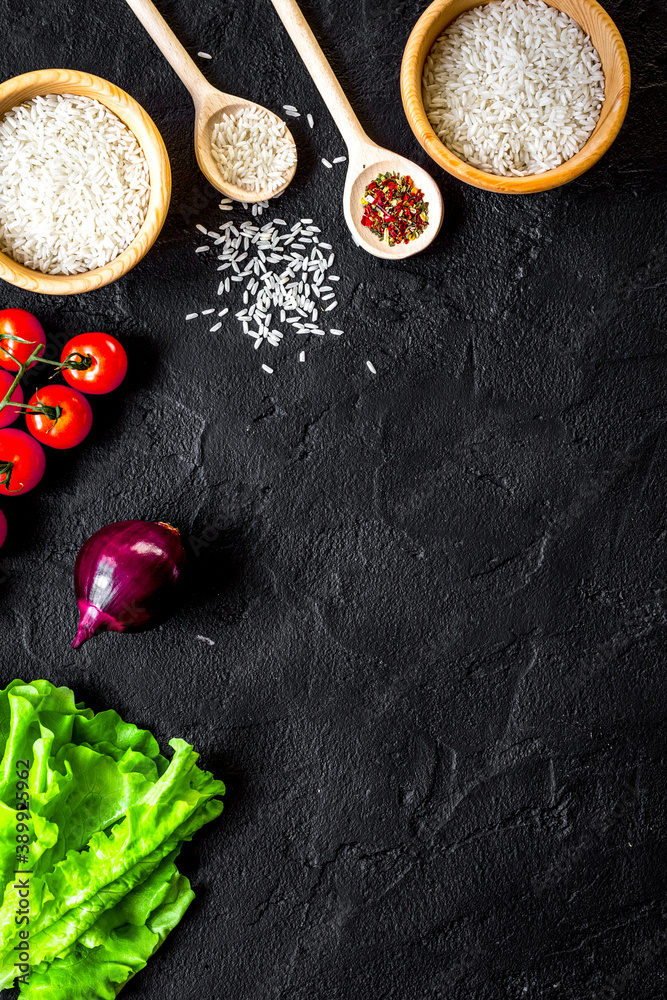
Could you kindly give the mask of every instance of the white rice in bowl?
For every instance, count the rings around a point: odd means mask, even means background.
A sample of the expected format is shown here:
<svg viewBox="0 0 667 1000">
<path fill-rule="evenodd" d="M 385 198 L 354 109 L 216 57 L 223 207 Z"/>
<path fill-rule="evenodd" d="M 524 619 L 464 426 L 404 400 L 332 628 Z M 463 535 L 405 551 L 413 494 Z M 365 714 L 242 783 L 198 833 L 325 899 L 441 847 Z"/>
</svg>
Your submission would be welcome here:
<svg viewBox="0 0 667 1000">
<path fill-rule="evenodd" d="M 85 272 L 108 264 L 132 243 L 144 222 L 151 190 L 147 160 L 135 136 L 116 115 L 96 100 L 82 96 L 55 94 L 36 97 L 7 112 L 0 122 L 0 250 L 21 264 L 44 273 L 65 275 Z"/>
<path fill-rule="evenodd" d="M 493 174 L 509 176 L 536 174 L 555 168 L 573 156 L 584 145 L 596 127 L 604 97 L 604 75 L 599 56 L 590 39 L 571 17 L 539 0 L 496 0 L 462 13 L 437 39 L 426 60 L 423 77 L 423 96 L 426 113 L 439 139 L 455 154 L 474 167 Z"/>
</svg>

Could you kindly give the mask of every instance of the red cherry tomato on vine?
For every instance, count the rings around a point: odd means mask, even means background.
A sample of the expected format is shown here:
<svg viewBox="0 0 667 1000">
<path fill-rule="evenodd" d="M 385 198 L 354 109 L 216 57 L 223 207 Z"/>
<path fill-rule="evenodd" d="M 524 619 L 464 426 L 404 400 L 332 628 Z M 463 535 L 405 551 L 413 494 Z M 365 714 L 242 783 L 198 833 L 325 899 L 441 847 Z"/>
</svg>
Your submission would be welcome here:
<svg viewBox="0 0 667 1000">
<path fill-rule="evenodd" d="M 22 411 L 16 407 L 8 405 L 0 411 L 0 427 L 4 427 L 10 425 L 17 419 Z M 8 372 L 0 368 L 0 400 L 3 400 L 13 381 L 13 376 Z M 11 402 L 18 403 L 23 403 L 24 398 L 20 383 L 14 390 L 11 396 Z"/>
<path fill-rule="evenodd" d="M 2 428 L 0 432 L 0 494 L 11 496 L 19 495 L 27 492 L 36 486 L 44 474 L 46 462 L 44 452 L 40 445 L 26 432 L 12 428 Z"/>
<path fill-rule="evenodd" d="M 25 363 L 37 345 L 46 345 L 46 338 L 43 328 L 35 316 L 28 311 L 18 308 L 11 308 L 0 311 L 0 366 L 9 371 L 17 372 L 20 365 L 16 362 Z M 15 339 L 17 337 L 30 342 L 23 343 Z"/>
<path fill-rule="evenodd" d="M 71 369 L 63 369 L 62 373 L 66 381 L 73 387 L 90 394 L 102 394 L 107 393 L 118 387 L 123 380 L 127 371 L 127 355 L 121 344 L 112 336 L 99 332 L 76 335 L 65 346 L 61 355 L 61 362 L 69 360 L 80 361 L 78 355 L 91 359 L 90 366 L 83 370 Z"/>
<path fill-rule="evenodd" d="M 42 443 L 58 449 L 67 449 L 75 446 L 82 442 L 91 429 L 93 416 L 89 402 L 82 393 L 69 387 L 55 384 L 39 389 L 29 401 L 28 405 L 36 407 L 40 406 L 54 409 L 59 406 L 62 413 L 32 413 L 26 410 L 26 424 L 31 434 Z"/>
<path fill-rule="evenodd" d="M 7 536 L 7 522 L 4 513 L 0 510 L 0 549 L 3 546 Z"/>
</svg>

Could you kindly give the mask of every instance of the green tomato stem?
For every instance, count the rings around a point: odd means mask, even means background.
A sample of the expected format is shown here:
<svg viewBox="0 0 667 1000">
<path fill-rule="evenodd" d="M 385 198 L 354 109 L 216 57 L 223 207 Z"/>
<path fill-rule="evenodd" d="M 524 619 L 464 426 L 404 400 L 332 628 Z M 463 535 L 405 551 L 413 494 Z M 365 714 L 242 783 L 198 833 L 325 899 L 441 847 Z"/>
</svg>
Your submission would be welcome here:
<svg viewBox="0 0 667 1000">
<path fill-rule="evenodd" d="M 51 361 L 40 356 L 45 345 L 38 344 L 24 363 L 20 362 L 8 348 L 2 348 L 19 366 L 14 380 L 0 402 L 0 412 L 11 403 L 11 396 L 27 371 L 35 361 L 56 367 L 59 372 L 64 369 L 77 370 L 86 370 L 91 366 L 93 359 L 90 355 L 85 355 L 78 352 L 73 352 L 62 362 Z M 57 421 L 62 412 L 60 407 L 51 408 L 31 409 L 30 412 L 41 412 Z M 16 341 L 22 343 L 33 343 L 19 337 L 12 337 Z M 14 407 L 28 408 L 28 404 L 12 403 Z"/>
<path fill-rule="evenodd" d="M 2 461 L 0 464 L 0 483 L 5 486 L 8 492 L 10 491 L 10 485 L 13 468 L 13 463 L 9 461 Z"/>
<path fill-rule="evenodd" d="M 16 362 L 19 367 L 16 375 L 11 385 L 0 402 L 0 413 L 11 400 L 11 396 L 17 386 L 32 363 L 34 361 L 39 359 L 39 355 L 44 345 L 39 344 L 33 351 L 24 363 L 18 361 L 11 351 L 5 348 L 5 352 Z M 13 338 L 24 342 L 22 338 Z"/>
<path fill-rule="evenodd" d="M 30 413 L 44 414 L 46 416 L 50 419 L 56 421 L 62 413 L 62 408 L 58 405 L 54 406 L 40 403 L 40 405 L 20 403 L 13 403 L 11 405 L 17 408 L 21 408 Z"/>
<path fill-rule="evenodd" d="M 43 358 L 39 359 L 41 363 L 47 364 L 55 367 L 60 370 L 64 369 L 77 370 L 87 370 L 91 365 L 93 360 L 91 355 L 83 355 L 78 352 L 73 352 L 63 362 L 58 362 Z M 79 357 L 80 361 L 72 360 Z"/>
</svg>

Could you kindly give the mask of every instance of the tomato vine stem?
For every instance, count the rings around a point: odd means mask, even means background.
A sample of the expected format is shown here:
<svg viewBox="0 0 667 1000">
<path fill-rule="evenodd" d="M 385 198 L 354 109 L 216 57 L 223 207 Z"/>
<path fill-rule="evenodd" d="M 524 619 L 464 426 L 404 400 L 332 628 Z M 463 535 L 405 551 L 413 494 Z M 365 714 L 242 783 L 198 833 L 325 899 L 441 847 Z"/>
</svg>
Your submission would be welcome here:
<svg viewBox="0 0 667 1000">
<path fill-rule="evenodd" d="M 62 414 L 62 407 L 59 405 L 52 406 L 52 405 L 40 403 L 39 405 L 22 403 L 12 403 L 11 405 L 15 407 L 24 409 L 27 413 L 42 414 L 46 416 L 51 420 L 55 422 L 59 419 Z"/>
<path fill-rule="evenodd" d="M 64 369 L 79 370 L 86 370 L 91 366 L 93 359 L 90 355 L 84 355 L 79 352 L 73 352 L 63 361 L 58 362 L 40 357 L 45 345 L 39 344 L 31 353 L 25 362 L 20 362 L 7 347 L 1 348 L 18 366 L 16 376 L 0 402 L 0 413 L 8 405 L 27 409 L 31 412 L 43 413 L 56 422 L 62 413 L 61 407 L 52 407 L 30 408 L 28 404 L 11 403 L 11 396 L 27 371 L 36 361 L 56 367 L 56 374 Z M 13 335 L 12 339 L 17 342 L 30 344 L 34 342 Z"/>
<path fill-rule="evenodd" d="M 14 464 L 12 461 L 0 461 L 0 483 L 6 487 L 8 494 L 10 491 L 10 485 Z"/>
</svg>

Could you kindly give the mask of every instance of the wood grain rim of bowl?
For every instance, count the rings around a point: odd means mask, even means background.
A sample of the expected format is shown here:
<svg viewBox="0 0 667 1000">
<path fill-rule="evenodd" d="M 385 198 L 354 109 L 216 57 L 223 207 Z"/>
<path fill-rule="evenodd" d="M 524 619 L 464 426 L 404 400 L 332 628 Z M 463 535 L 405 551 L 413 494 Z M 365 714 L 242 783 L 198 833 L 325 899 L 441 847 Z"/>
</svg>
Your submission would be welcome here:
<svg viewBox="0 0 667 1000">
<path fill-rule="evenodd" d="M 110 82 L 91 74 L 67 69 L 47 69 L 27 73 L 10 79 L 0 85 L 0 118 L 12 108 L 38 95 L 69 93 L 95 99 L 105 106 L 127 125 L 141 146 L 148 164 L 150 183 L 150 194 L 146 217 L 136 237 L 128 247 L 107 265 L 77 275 L 50 275 L 24 266 L 0 252 L 0 278 L 29 291 L 51 295 L 70 295 L 98 289 L 118 279 L 134 267 L 145 255 L 155 241 L 165 221 L 171 196 L 171 171 L 166 147 L 159 131 L 149 115 L 131 96 Z"/>
<path fill-rule="evenodd" d="M 452 175 L 473 186 L 498 193 L 527 194 L 549 190 L 572 181 L 596 163 L 612 144 L 622 125 L 628 105 L 630 90 L 630 64 L 625 44 L 613 20 L 596 0 L 545 0 L 548 4 L 566 13 L 576 21 L 590 37 L 600 56 L 605 77 L 605 100 L 595 129 L 580 151 L 556 168 L 541 173 L 517 177 L 500 176 L 480 170 L 466 163 L 448 149 L 437 136 L 426 115 L 422 95 L 422 75 L 426 58 L 437 38 L 450 23 L 463 12 L 493 0 L 434 0 L 417 21 L 409 37 L 403 56 L 400 79 L 403 106 L 409 123 L 417 139 L 432 159 Z"/>
</svg>

